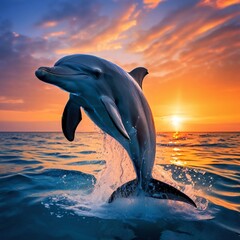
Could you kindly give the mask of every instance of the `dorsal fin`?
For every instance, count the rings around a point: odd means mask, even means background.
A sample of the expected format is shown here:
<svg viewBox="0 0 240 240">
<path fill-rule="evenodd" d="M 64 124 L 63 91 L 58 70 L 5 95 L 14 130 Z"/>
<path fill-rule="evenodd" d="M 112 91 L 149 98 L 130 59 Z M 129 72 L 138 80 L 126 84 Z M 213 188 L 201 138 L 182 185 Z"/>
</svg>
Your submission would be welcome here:
<svg viewBox="0 0 240 240">
<path fill-rule="evenodd" d="M 130 72 L 129 73 L 137 82 L 142 89 L 142 84 L 144 77 L 148 74 L 148 70 L 146 68 L 142 67 L 138 67 L 134 69 Z"/>
</svg>

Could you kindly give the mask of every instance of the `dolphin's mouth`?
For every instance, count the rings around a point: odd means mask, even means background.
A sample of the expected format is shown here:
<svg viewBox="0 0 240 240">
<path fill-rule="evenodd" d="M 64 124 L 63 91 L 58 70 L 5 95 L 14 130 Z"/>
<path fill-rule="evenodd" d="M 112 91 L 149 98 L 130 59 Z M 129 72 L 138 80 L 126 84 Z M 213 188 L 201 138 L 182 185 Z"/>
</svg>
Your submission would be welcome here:
<svg viewBox="0 0 240 240">
<path fill-rule="evenodd" d="M 87 75 L 87 74 L 80 72 L 81 73 L 72 70 L 70 69 L 63 68 L 58 66 L 53 66 L 55 67 L 40 67 L 40 68 L 36 70 L 36 73 L 35 71 L 37 77 L 41 77 L 41 76 L 45 75 L 46 72 L 54 75 L 60 76 L 64 76 L 81 75 Z"/>
</svg>

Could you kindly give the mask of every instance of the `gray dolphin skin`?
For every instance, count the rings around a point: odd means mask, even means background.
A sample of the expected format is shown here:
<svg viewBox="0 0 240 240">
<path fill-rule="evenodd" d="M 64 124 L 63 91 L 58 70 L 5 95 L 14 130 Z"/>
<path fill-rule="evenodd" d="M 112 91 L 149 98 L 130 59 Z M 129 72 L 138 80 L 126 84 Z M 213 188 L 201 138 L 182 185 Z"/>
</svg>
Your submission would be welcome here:
<svg viewBox="0 0 240 240">
<path fill-rule="evenodd" d="M 108 201 L 109 203 L 117 198 L 142 195 L 148 196 L 153 198 L 174 200 L 181 201 L 196 206 L 192 199 L 177 189 L 167 184 L 152 178 L 152 171 L 155 159 L 156 143 L 156 133 L 152 113 L 147 101 L 142 90 L 142 83 L 143 79 L 148 73 L 147 69 L 140 67 L 135 69 L 128 73 L 114 63 L 92 55 L 76 54 L 64 57 L 57 61 L 53 67 L 40 67 L 35 73 L 37 77 L 44 82 L 55 85 L 70 93 L 70 97 L 65 107 L 62 118 L 62 129 L 65 136 L 69 141 L 73 141 L 76 128 L 82 119 L 81 108 L 83 109 L 94 123 L 105 132 L 115 139 L 125 148 L 131 159 L 136 173 L 136 179 L 129 181 L 118 188 L 113 192 Z"/>
</svg>

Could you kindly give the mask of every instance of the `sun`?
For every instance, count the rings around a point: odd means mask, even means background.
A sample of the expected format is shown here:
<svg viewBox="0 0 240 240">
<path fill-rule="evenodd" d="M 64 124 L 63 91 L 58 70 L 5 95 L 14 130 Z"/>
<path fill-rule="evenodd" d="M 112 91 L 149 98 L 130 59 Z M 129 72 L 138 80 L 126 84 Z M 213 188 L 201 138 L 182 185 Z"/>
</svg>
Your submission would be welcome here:
<svg viewBox="0 0 240 240">
<path fill-rule="evenodd" d="M 174 115 L 172 116 L 171 117 L 171 123 L 175 130 L 179 130 L 182 120 L 182 118 L 180 116 Z"/>
</svg>

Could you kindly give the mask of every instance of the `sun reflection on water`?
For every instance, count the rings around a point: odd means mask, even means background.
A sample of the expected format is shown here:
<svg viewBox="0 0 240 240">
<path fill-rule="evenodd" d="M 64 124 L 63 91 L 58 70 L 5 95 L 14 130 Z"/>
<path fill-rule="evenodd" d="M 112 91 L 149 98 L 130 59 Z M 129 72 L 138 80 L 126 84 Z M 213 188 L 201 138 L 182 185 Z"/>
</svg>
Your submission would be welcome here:
<svg viewBox="0 0 240 240">
<path fill-rule="evenodd" d="M 181 149 L 178 143 L 178 139 L 184 139 L 178 131 L 173 133 L 172 138 L 176 141 L 170 141 L 169 143 L 174 145 L 175 146 L 177 147 L 173 147 L 172 150 L 171 156 L 170 163 L 178 166 L 186 166 L 187 164 L 187 162 L 182 160 L 182 156 Z"/>
</svg>

